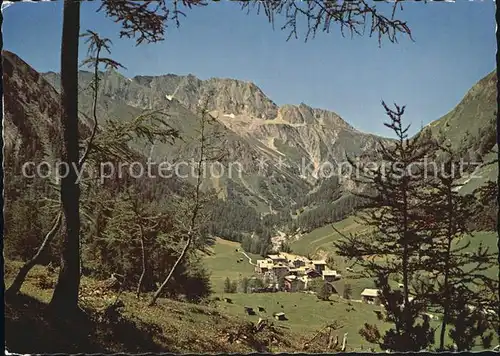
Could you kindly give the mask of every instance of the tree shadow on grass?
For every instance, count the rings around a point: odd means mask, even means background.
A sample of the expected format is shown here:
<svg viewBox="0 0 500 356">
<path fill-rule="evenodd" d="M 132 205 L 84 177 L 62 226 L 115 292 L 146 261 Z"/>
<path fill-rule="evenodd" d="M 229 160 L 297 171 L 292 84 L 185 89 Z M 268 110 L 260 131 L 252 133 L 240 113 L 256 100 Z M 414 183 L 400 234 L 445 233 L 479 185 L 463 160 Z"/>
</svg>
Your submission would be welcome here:
<svg viewBox="0 0 500 356">
<path fill-rule="evenodd" d="M 47 304 L 26 295 L 19 295 L 5 301 L 5 327 L 6 347 L 10 352 L 21 353 L 84 353 L 135 352 L 170 352 L 168 345 L 174 344 L 164 336 L 159 326 L 119 317 L 104 321 L 98 319 L 95 312 L 81 312 L 73 316 L 56 315 L 49 309 Z"/>
</svg>

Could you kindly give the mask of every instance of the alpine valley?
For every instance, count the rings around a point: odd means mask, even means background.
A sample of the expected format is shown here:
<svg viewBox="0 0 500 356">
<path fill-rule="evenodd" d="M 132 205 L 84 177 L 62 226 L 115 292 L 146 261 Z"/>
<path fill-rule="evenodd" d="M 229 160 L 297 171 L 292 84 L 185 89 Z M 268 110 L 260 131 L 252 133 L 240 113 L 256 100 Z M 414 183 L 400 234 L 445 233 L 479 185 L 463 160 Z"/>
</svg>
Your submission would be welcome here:
<svg viewBox="0 0 500 356">
<path fill-rule="evenodd" d="M 166 161 L 170 162 L 189 161 L 197 150 L 189 144 L 198 136 L 197 128 L 201 108 L 207 109 L 213 119 L 209 129 L 221 138 L 213 144 L 225 154 L 219 159 L 226 174 L 207 176 L 202 185 L 203 190 L 216 189 L 219 198 L 213 205 L 213 235 L 242 243 L 252 253 L 261 253 L 271 241 L 279 241 L 279 236 L 300 238 L 301 234 L 350 216 L 359 200 L 351 193 L 358 188 L 348 177 L 331 176 L 325 167 L 336 170 L 347 161 L 347 157 L 362 157 L 372 152 L 378 143 L 390 144 L 390 139 L 363 132 L 355 128 L 334 112 L 312 107 L 305 104 L 278 106 L 255 84 L 234 79 L 216 78 L 201 80 L 192 75 L 182 76 L 172 74 L 127 78 L 114 69 L 99 73 L 100 81 L 98 97 L 97 116 L 102 123 L 111 118 L 124 121 L 131 120 L 146 111 L 160 112 L 166 115 L 169 125 L 179 131 L 180 138 L 173 143 L 151 143 L 144 139 L 133 145 L 137 153 L 155 162 Z M 5 98 L 5 118 L 4 122 L 5 160 L 13 174 L 19 176 L 23 162 L 57 157 L 58 107 L 59 73 L 39 73 L 15 54 L 3 50 Z M 497 75 L 495 71 L 478 81 L 449 113 L 425 126 L 422 133 L 451 142 L 451 147 L 468 159 L 485 163 L 476 167 L 475 171 L 480 178 L 467 181 L 462 190 L 470 192 L 488 181 L 496 179 L 496 165 L 485 164 L 494 159 L 495 133 L 496 87 Z M 79 71 L 81 125 L 81 140 L 90 136 L 92 103 L 91 72 Z"/>
</svg>

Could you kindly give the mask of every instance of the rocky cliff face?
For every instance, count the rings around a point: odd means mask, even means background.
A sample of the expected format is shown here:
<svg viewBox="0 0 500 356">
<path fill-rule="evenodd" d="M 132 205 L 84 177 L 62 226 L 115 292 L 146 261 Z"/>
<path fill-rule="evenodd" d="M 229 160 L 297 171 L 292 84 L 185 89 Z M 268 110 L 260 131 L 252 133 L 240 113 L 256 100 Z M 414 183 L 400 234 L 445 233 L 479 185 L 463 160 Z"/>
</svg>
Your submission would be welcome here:
<svg viewBox="0 0 500 356">
<path fill-rule="evenodd" d="M 100 73 L 101 80 L 100 99 L 101 114 L 124 118 L 131 117 L 144 109 L 161 109 L 168 113 L 171 124 L 181 131 L 181 136 L 188 140 L 196 138 L 193 129 L 198 123 L 200 106 L 207 108 L 215 119 L 214 130 L 225 133 L 225 148 L 228 152 L 228 162 L 237 162 L 243 167 L 244 173 L 235 177 L 224 177 L 216 183 L 226 187 L 230 179 L 244 202 L 262 211 L 272 211 L 290 206 L 310 191 L 321 181 L 321 174 L 332 174 L 321 167 L 330 168 L 345 161 L 346 155 L 355 156 L 373 149 L 380 138 L 357 131 L 334 112 L 312 108 L 304 104 L 278 106 L 261 91 L 255 84 L 231 79 L 214 78 L 207 80 L 201 80 L 191 75 L 185 76 L 174 75 L 125 77 L 113 70 Z M 84 111 L 91 107 L 89 93 L 85 90 L 89 85 L 92 76 L 87 72 L 80 72 L 80 83 L 82 93 L 79 104 Z M 156 158 L 182 154 L 180 148 L 159 146 L 150 150 Z M 45 78 L 58 87 L 58 74 L 46 72 Z"/>
<path fill-rule="evenodd" d="M 279 156 L 285 154 L 277 149 L 275 142 L 284 146 L 283 149 L 294 150 L 304 153 L 312 160 L 340 159 L 344 153 L 357 154 L 372 147 L 378 137 L 359 132 L 333 112 L 312 108 L 304 104 L 277 106 L 254 84 L 231 79 L 214 78 L 207 80 L 201 80 L 191 75 L 186 76 L 168 75 L 154 77 L 140 76 L 129 79 L 114 71 L 101 72 L 101 96 L 109 101 L 118 101 L 128 106 L 141 109 L 152 109 L 165 108 L 173 99 L 195 114 L 200 106 L 205 106 L 217 120 L 239 136 L 256 139 Z M 91 78 L 87 72 L 81 72 L 80 85 L 83 90 L 87 87 Z M 48 73 L 44 76 L 57 87 L 58 74 Z M 351 141 L 350 147 L 341 147 Z"/>
<path fill-rule="evenodd" d="M 59 96 L 57 92 L 47 80 L 16 55 L 7 51 L 2 51 L 4 91 L 4 156 L 6 160 L 6 168 L 13 169 L 18 173 L 21 166 L 26 160 L 53 160 L 59 157 L 60 144 L 59 117 Z M 83 119 L 79 129 L 84 138 L 89 132 L 89 124 Z"/>
<path fill-rule="evenodd" d="M 131 83 L 136 83 L 141 85 L 145 91 L 150 91 L 161 95 L 175 98 L 189 109 L 194 111 L 200 105 L 206 105 L 209 110 L 218 110 L 225 113 L 237 115 L 246 115 L 266 119 L 275 117 L 277 112 L 277 107 L 255 84 L 231 79 L 224 79 L 214 78 L 203 81 L 191 75 L 185 76 L 179 76 L 170 74 L 156 77 L 148 77 L 140 76 L 133 78 Z M 155 102 L 150 102 L 148 104 L 154 106 Z"/>
<path fill-rule="evenodd" d="M 47 149 L 47 154 L 52 155 L 56 153 L 58 148 L 57 140 L 58 132 L 57 125 L 54 120 L 59 110 L 57 92 L 34 70 L 19 58 L 10 52 L 3 51 L 3 69 L 5 114 L 4 119 L 4 154 L 8 157 L 13 157 L 16 161 L 25 157 L 34 157 L 43 149 Z"/>
</svg>

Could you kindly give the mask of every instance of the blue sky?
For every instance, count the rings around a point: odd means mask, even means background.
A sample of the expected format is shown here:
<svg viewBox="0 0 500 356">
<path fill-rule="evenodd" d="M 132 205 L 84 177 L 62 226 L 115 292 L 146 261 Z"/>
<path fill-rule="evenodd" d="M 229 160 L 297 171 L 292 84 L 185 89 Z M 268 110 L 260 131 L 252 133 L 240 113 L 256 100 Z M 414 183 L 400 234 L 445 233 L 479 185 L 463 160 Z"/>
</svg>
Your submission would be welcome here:
<svg viewBox="0 0 500 356">
<path fill-rule="evenodd" d="M 337 28 L 330 34 L 321 33 L 314 39 L 304 43 L 303 39 L 286 41 L 288 33 L 280 31 L 280 21 L 274 31 L 263 14 L 247 14 L 236 5 L 225 1 L 211 4 L 207 7 L 189 10 L 179 29 L 172 25 L 167 29 L 167 40 L 157 44 L 146 44 L 136 47 L 132 40 L 117 38 L 119 27 L 101 13 L 96 14 L 97 3 L 82 3 L 81 30 L 91 29 L 113 40 L 113 57 L 128 68 L 122 73 L 130 78 L 136 75 L 193 74 L 202 79 L 213 77 L 227 77 L 255 82 L 277 105 L 306 103 L 311 106 L 335 111 L 351 124 L 362 131 L 388 135 L 383 125 L 385 118 L 380 100 L 407 105 L 406 121 L 412 123 L 413 133 L 421 126 L 444 115 L 458 103 L 472 85 L 495 68 L 496 41 L 495 37 L 494 0 L 453 2 L 440 2 L 420 3 L 406 3 L 399 17 L 411 27 L 415 43 L 402 37 L 397 45 L 385 41 L 380 49 L 376 38 L 362 37 L 341 37 Z M 17 54 L 39 71 L 59 71 L 59 58 L 62 6 L 62 1 L 54 3 L 18 3 L 4 10 L 4 48 Z M 84 55 L 87 49 L 81 45 L 80 53 Z"/>
</svg>

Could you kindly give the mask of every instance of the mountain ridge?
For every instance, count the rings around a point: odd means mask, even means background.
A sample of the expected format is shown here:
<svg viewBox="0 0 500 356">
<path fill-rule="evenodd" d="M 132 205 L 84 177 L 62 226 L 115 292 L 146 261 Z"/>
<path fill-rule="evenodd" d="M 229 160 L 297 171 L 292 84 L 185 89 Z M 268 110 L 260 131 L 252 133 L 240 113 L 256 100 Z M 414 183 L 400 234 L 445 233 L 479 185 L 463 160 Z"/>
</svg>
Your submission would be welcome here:
<svg viewBox="0 0 500 356">
<path fill-rule="evenodd" d="M 127 78 L 117 71 L 99 72 L 101 80 L 98 107 L 99 120 L 111 118 L 129 120 L 139 115 L 145 110 L 164 110 L 174 128 L 178 129 L 186 141 L 196 140 L 195 128 L 200 118 L 198 109 L 205 104 L 214 118 L 213 131 L 222 131 L 227 139 L 219 145 L 229 152 L 227 162 L 241 162 L 244 172 L 236 177 L 225 177 L 207 180 L 205 187 L 221 188 L 222 219 L 234 221 L 231 226 L 224 227 L 225 231 L 238 230 L 239 217 L 230 214 L 248 215 L 252 209 L 255 219 L 266 218 L 269 229 L 282 229 L 286 226 L 308 229 L 330 223 L 349 215 L 352 196 L 351 191 L 357 187 L 348 179 L 341 181 L 321 176 L 324 163 L 331 163 L 335 169 L 348 156 L 361 156 L 372 152 L 379 142 L 393 142 L 389 139 L 357 130 L 333 111 L 313 108 L 303 103 L 296 105 L 287 104 L 278 106 L 254 84 L 227 78 L 202 80 L 192 76 L 180 76 L 173 74 Z M 484 130 L 491 131 L 489 117 L 495 108 L 494 87 L 496 76 L 494 71 L 473 86 L 460 103 L 445 116 L 429 125 L 430 134 L 437 137 L 440 131 L 451 139 L 458 147 L 464 135 L 468 137 L 468 150 L 483 155 L 490 148 Z M 27 104 L 14 96 L 10 96 L 11 103 L 6 106 L 6 132 L 9 142 L 19 141 L 18 148 L 28 143 L 48 148 L 55 156 L 58 152 L 49 140 L 27 140 L 29 134 L 15 129 L 12 123 L 15 106 L 36 108 L 31 115 L 25 112 L 21 115 L 36 128 L 36 123 L 33 119 L 37 114 L 57 126 L 57 120 L 37 111 L 44 106 L 37 102 L 45 97 L 35 93 Z M 177 145 L 140 143 L 135 148 L 147 157 L 151 155 L 155 159 L 189 159 L 195 150 Z M 43 88 L 50 84 L 50 96 L 48 100 L 55 113 L 58 103 L 59 73 L 48 72 L 39 74 L 38 79 L 24 83 L 29 87 Z M 80 94 L 79 109 L 88 113 L 92 106 L 92 97 L 88 87 L 94 75 L 88 71 L 79 71 Z M 483 132 L 471 132 L 467 134 L 459 128 L 471 118 L 478 119 L 470 127 L 483 128 Z M 25 63 L 16 69 L 19 78 L 35 70 Z M 9 149 L 7 155 L 11 158 L 17 156 L 16 150 Z M 6 57 L 19 58 L 14 54 L 3 51 L 4 61 Z M 263 168 L 258 161 L 266 162 Z M 50 135 L 58 136 L 56 130 Z M 12 79 L 6 87 L 12 86 Z"/>
</svg>

